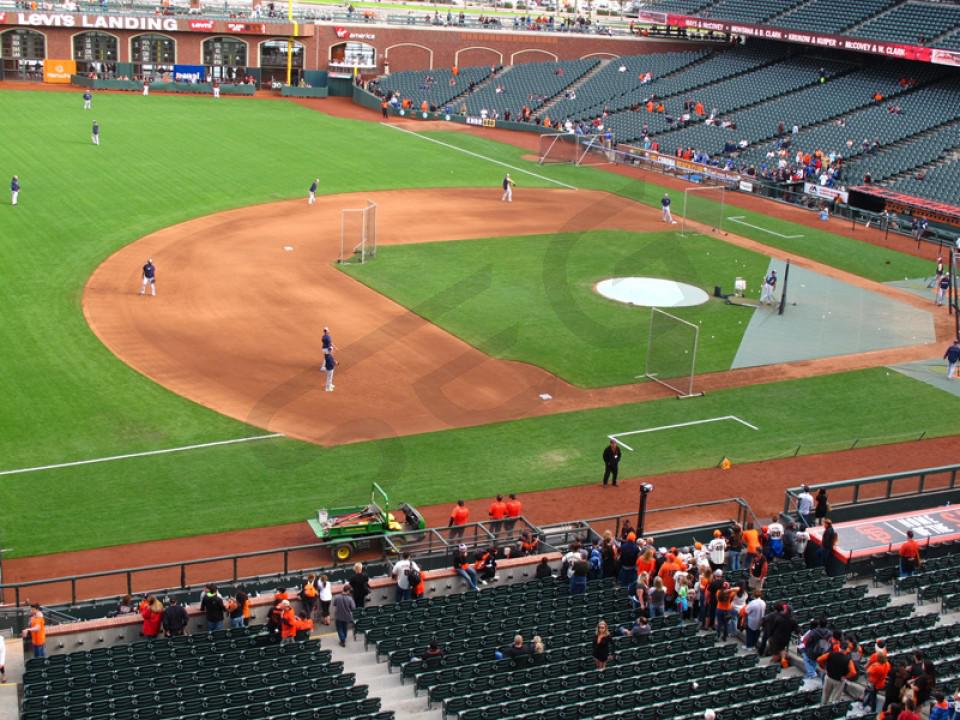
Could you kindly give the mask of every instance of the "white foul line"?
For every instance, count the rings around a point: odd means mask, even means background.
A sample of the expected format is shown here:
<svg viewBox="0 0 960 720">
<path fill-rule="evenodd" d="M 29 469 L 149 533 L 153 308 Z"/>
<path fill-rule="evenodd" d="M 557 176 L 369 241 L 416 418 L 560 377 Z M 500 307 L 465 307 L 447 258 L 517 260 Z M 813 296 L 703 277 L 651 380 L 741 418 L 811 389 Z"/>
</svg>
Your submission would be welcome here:
<svg viewBox="0 0 960 720">
<path fill-rule="evenodd" d="M 756 426 L 736 416 L 730 415 L 698 420 L 674 424 L 612 434 L 607 436 L 631 452 L 635 449 L 620 440 L 621 437 L 679 428 L 722 421 L 735 421 L 755 431 L 760 430 Z"/>
<path fill-rule="evenodd" d="M 230 445 L 282 437 L 282 432 L 263 435 L 231 439 L 171 448 L 162 449 L 75 461 L 39 466 L 6 470 L 0 471 L 0 476 L 20 474 L 54 469 L 58 469 L 143 457 L 175 453 L 220 446 Z"/>
<path fill-rule="evenodd" d="M 731 216 L 726 219 L 734 222 L 774 235 L 783 239 L 798 239 L 804 237 L 803 235 L 785 235 L 767 228 L 755 225 L 745 221 L 743 216 Z"/>
<path fill-rule="evenodd" d="M 463 153 L 537 178 L 573 190 L 578 190 L 573 186 L 565 183 L 501 161 L 468 150 L 418 133 L 392 124 L 380 122 L 382 126 L 412 135 L 416 137 Z"/>
</svg>

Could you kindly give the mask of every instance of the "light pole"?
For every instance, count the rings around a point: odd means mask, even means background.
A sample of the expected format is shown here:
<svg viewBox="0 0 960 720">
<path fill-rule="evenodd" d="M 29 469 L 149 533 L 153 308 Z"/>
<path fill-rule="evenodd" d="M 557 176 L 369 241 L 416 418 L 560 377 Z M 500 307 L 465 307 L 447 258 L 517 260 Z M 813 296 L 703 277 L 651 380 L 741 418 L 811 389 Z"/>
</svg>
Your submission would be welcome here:
<svg viewBox="0 0 960 720">
<path fill-rule="evenodd" d="M 653 484 L 647 483 L 642 483 L 640 487 L 640 493 L 639 504 L 636 528 L 636 532 L 638 540 L 644 536 L 645 517 L 647 508 L 647 498 L 654 488 Z"/>
</svg>

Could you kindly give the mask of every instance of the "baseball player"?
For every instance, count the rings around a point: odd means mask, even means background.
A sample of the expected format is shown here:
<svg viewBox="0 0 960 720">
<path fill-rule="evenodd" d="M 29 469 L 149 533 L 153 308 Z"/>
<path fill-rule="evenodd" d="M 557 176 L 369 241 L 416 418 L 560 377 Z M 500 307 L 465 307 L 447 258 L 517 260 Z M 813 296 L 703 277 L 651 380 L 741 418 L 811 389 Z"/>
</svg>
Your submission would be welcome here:
<svg viewBox="0 0 960 720">
<path fill-rule="evenodd" d="M 214 79 L 212 84 L 213 98 L 216 99 L 220 98 L 220 83 L 218 79 Z"/>
<path fill-rule="evenodd" d="M 515 184 L 508 172 L 502 182 L 503 193 L 501 201 L 512 202 L 512 191 Z"/>
<path fill-rule="evenodd" d="M 960 363 L 960 339 L 955 339 L 953 343 L 949 346 L 944 355 L 944 359 L 947 360 L 948 365 L 947 370 L 947 379 L 958 379 L 957 368 Z"/>
<path fill-rule="evenodd" d="M 668 194 L 666 192 L 661 200 L 662 216 L 663 221 L 670 224 L 676 224 L 676 221 L 673 220 L 670 208 L 671 200 Z"/>
<path fill-rule="evenodd" d="M 333 383 L 334 371 L 337 364 L 333 356 L 333 353 L 331 349 L 324 349 L 324 370 L 326 374 L 326 380 L 324 389 L 326 392 L 330 392 L 334 391 L 335 387 Z"/>
<path fill-rule="evenodd" d="M 770 274 L 765 278 L 762 285 L 760 303 L 763 304 L 776 304 L 775 291 L 777 280 L 776 270 L 771 270 Z"/>
<path fill-rule="evenodd" d="M 11 205 L 15 207 L 18 203 L 18 197 L 20 189 L 20 184 L 18 176 L 14 175 L 11 180 L 10 186 L 11 192 Z"/>
<path fill-rule="evenodd" d="M 97 121 L 94 119 L 92 126 L 92 141 L 94 145 L 99 146 L 100 142 L 100 127 Z"/>
<path fill-rule="evenodd" d="M 142 92 L 143 96 L 148 96 L 149 94 L 150 83 L 148 79 L 144 77 L 143 86 L 143 90 Z"/>
<path fill-rule="evenodd" d="M 148 258 L 142 269 L 142 280 L 139 295 L 144 295 L 147 285 L 149 284 L 151 288 L 151 295 L 155 297 L 156 295 L 156 269 L 152 261 L 152 258 Z"/>
<path fill-rule="evenodd" d="M 316 200 L 316 194 L 318 187 L 319 182 L 319 178 L 315 178 L 309 187 L 308 202 L 309 205 L 315 204 Z"/>
<path fill-rule="evenodd" d="M 83 109 L 88 110 L 92 108 L 92 94 L 90 90 L 86 90 L 83 94 Z"/>
<path fill-rule="evenodd" d="M 329 328 L 325 326 L 323 328 L 322 343 L 322 347 L 325 352 L 329 351 L 331 352 L 336 349 L 332 341 L 332 338 L 329 332 Z"/>
<path fill-rule="evenodd" d="M 941 276 L 937 290 L 936 303 L 937 307 L 943 305 L 945 299 L 948 293 L 949 287 L 950 289 L 951 279 L 950 272 L 948 271 Z"/>
</svg>

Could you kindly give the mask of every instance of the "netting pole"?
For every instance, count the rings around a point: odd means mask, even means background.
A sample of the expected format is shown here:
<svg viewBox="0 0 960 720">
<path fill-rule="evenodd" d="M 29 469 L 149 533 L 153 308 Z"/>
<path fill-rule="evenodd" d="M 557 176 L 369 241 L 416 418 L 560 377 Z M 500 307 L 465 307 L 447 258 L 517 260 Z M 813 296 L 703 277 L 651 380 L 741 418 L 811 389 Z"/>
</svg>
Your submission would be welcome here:
<svg viewBox="0 0 960 720">
<path fill-rule="evenodd" d="M 783 315 L 786 303 L 790 266 L 790 261 L 787 259 L 785 269 L 780 301 L 778 311 L 778 315 Z"/>
</svg>

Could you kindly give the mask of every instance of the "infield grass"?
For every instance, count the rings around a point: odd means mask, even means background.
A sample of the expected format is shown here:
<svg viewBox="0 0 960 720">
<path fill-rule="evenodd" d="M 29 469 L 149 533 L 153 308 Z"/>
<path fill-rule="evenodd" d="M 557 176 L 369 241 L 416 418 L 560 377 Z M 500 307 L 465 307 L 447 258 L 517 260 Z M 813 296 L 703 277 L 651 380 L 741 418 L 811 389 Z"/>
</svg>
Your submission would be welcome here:
<svg viewBox="0 0 960 720">
<path fill-rule="evenodd" d="M 4 182 L 17 173 L 23 185 L 17 209 L 0 195 L 0 399 L 0 470 L 207 442 L 263 433 L 172 394 L 121 363 L 101 345 L 83 321 L 81 300 L 84 283 L 96 266 L 117 249 L 158 228 L 221 210 L 305 195 L 309 180 L 318 175 L 325 193 L 430 186 L 498 186 L 505 168 L 371 123 L 332 118 L 290 102 L 229 98 L 95 94 L 93 112 L 83 112 L 79 92 L 0 92 Z M 283 522 L 304 517 L 316 506 L 356 499 L 374 477 L 397 478 L 397 493 L 420 503 L 450 499 L 452 476 L 472 494 L 485 494 L 494 467 L 508 485 L 524 489 L 575 484 L 593 478 L 596 439 L 612 429 L 673 416 L 679 409 L 674 402 L 628 410 L 610 408 L 589 421 L 577 416 L 542 419 L 543 424 L 501 426 L 326 450 L 286 440 L 235 449 L 226 448 L 0 478 L 0 545 L 23 555 Z M 888 426 L 948 433 L 953 401 L 917 382 L 899 378 L 873 382 L 824 379 L 777 397 L 767 387 L 728 392 L 725 414 L 739 408 L 777 415 L 780 435 L 766 445 L 744 440 L 752 458 L 801 436 L 816 441 L 866 423 L 877 436 Z M 804 253 L 880 280 L 922 276 L 918 260 L 804 228 Z M 596 170 L 526 165 L 544 176 L 654 204 L 663 189 Z M 663 449 L 648 467 L 661 469 L 714 463 L 720 444 Z M 517 165 L 524 164 L 517 149 L 457 133 L 439 133 L 443 139 Z M 575 456 L 558 464 L 528 450 L 538 445 Z M 92 147 L 89 134 L 94 117 L 102 124 L 102 146 Z M 551 187 L 549 181 L 523 175 L 519 187 Z M 849 412 L 812 413 L 825 399 Z M 758 225 L 771 220 L 747 214 Z M 794 404 L 812 411 L 794 414 Z"/>
<path fill-rule="evenodd" d="M 670 279 L 700 287 L 710 296 L 715 285 L 729 284 L 733 275 L 760 279 L 768 268 L 768 257 L 705 236 L 689 237 L 680 244 L 677 232 L 641 233 L 599 229 L 591 232 L 459 241 L 380 247 L 377 262 L 341 267 L 351 275 L 491 355 L 528 362 L 544 368 L 579 386 L 630 384 L 643 372 L 648 342 L 650 310 L 605 299 L 593 289 L 598 281 L 612 277 L 640 276 Z M 752 312 L 711 297 L 704 305 L 670 309 L 673 314 L 701 326 L 696 366 L 699 372 L 729 370 Z M 438 307 L 425 301 L 453 285 L 476 282 L 482 276 L 484 290 L 456 307 Z M 514 338 L 509 347 L 503 347 L 503 337 Z"/>
<path fill-rule="evenodd" d="M 647 475 L 716 465 L 724 454 L 740 462 L 847 449 L 857 440 L 857 447 L 954 433 L 960 399 L 884 368 L 721 391 L 683 402 L 670 399 L 336 447 L 327 449 L 283 439 L 149 458 L 8 477 L 0 485 L 0 504 L 5 510 L 5 544 L 18 556 L 180 536 L 304 520 L 319 507 L 354 504 L 367 494 L 372 480 L 381 483 L 394 498 L 419 505 L 488 496 L 496 492 L 521 492 L 599 482 L 602 465 L 599 458 L 608 434 L 733 414 L 758 426 L 757 432 L 731 421 L 658 432 L 627 440 L 637 451 L 624 453 L 623 476 Z M 897 424 L 890 425 L 891 407 L 896 409 Z M 829 411 L 824 411 L 824 398 L 833 398 Z"/>
</svg>

